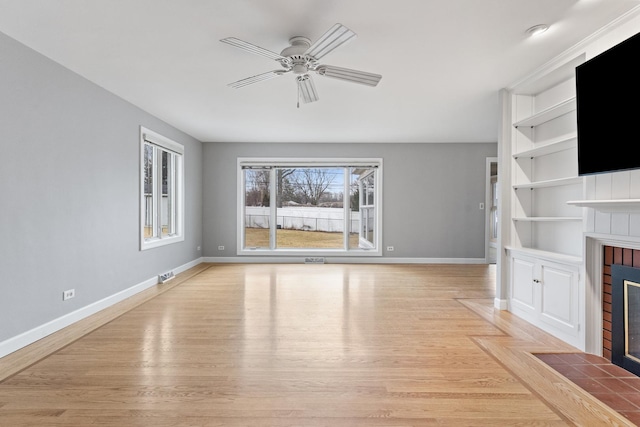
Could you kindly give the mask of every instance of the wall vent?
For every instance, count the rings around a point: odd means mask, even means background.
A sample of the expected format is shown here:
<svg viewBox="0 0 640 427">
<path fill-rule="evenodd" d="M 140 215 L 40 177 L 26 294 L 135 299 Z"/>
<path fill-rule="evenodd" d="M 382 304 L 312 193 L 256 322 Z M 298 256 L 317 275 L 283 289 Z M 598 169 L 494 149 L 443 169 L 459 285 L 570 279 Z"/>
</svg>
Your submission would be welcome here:
<svg viewBox="0 0 640 427">
<path fill-rule="evenodd" d="M 159 283 L 164 283 L 174 278 L 175 276 L 173 272 L 174 271 L 170 271 L 159 275 Z"/>
<path fill-rule="evenodd" d="M 324 264 L 325 262 L 325 258 L 323 257 L 305 257 L 304 262 L 306 264 Z"/>
</svg>

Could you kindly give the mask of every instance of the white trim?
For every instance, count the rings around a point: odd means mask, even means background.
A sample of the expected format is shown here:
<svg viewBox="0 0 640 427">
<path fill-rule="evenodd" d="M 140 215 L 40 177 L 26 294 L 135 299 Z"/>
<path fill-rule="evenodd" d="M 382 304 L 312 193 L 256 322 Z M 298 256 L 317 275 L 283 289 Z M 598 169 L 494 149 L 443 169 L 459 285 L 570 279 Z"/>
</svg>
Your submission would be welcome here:
<svg viewBox="0 0 640 427">
<path fill-rule="evenodd" d="M 139 216 L 140 214 L 139 235 L 140 245 L 139 247 L 141 251 L 184 241 L 185 239 L 185 180 L 184 157 L 184 146 L 140 125 L 140 156 L 139 161 L 140 175 Z M 174 235 L 163 237 L 157 237 L 153 239 L 145 239 L 144 234 L 145 213 L 144 186 L 144 148 L 146 143 L 153 144 L 161 148 L 175 153 L 175 176 L 176 180 L 175 187 L 176 191 L 175 198 L 177 219 L 175 219 L 175 223 L 176 231 Z M 159 179 L 156 175 L 154 169 L 154 186 Z M 156 216 L 158 220 L 162 215 L 158 212 Z"/>
<path fill-rule="evenodd" d="M 244 175 L 241 163 L 241 158 L 238 158 L 236 167 L 237 175 L 236 191 L 237 205 L 237 209 L 236 211 L 239 218 L 236 219 L 236 233 L 237 239 L 236 244 L 237 252 L 239 252 L 243 245 L 244 239 L 244 228 L 242 225 L 242 223 L 238 224 L 239 219 L 240 218 L 246 218 L 245 211 L 244 195 L 244 191 L 239 190 L 246 188 L 246 184 L 244 179 Z"/>
<path fill-rule="evenodd" d="M 306 158 L 280 158 L 258 157 L 238 157 L 238 166 L 273 166 L 277 167 L 282 166 L 310 167 L 325 166 L 330 166 L 345 167 L 350 166 L 373 167 L 382 167 L 382 158 Z"/>
<path fill-rule="evenodd" d="M 327 264 L 335 263 L 333 264 L 486 264 L 485 258 L 390 258 L 386 257 L 382 258 L 352 257 L 341 256 L 339 257 L 324 257 Z M 280 263 L 304 263 L 304 256 L 240 256 L 236 257 L 204 257 L 202 262 L 223 264 L 228 263 L 263 263 L 267 264 Z"/>
<path fill-rule="evenodd" d="M 257 252 L 268 256 L 285 257 L 292 256 L 317 256 L 326 257 L 338 254 L 345 257 L 379 257 L 383 256 L 382 243 L 383 208 L 383 158 L 284 158 L 254 157 L 237 157 L 237 210 L 238 214 L 236 235 L 237 239 L 237 257 L 248 256 L 253 257 Z M 249 249 L 244 248 L 244 231 L 245 206 L 244 195 L 246 185 L 244 181 L 244 167 L 295 167 L 348 167 L 353 166 L 371 168 L 375 168 L 375 203 L 376 209 L 375 242 L 375 249 L 331 249 L 327 250 L 313 249 L 271 249 L 267 248 Z M 274 223 L 270 232 L 270 239 L 272 248 L 275 235 Z M 275 200 L 275 186 L 271 185 L 271 200 Z M 275 217 L 276 207 L 272 202 L 271 207 L 271 215 Z M 348 201 L 343 208 L 348 209 Z M 348 199 L 348 192 L 344 192 L 346 196 Z M 275 182 L 273 175 L 270 179 Z M 345 182 L 345 189 L 349 185 Z M 347 216 L 345 213 L 345 225 Z M 348 242 L 347 237 L 344 242 Z"/>
<path fill-rule="evenodd" d="M 508 300 L 498 298 L 494 298 L 494 308 L 498 309 L 499 310 L 508 310 Z"/>
<path fill-rule="evenodd" d="M 169 150 L 182 155 L 184 154 L 184 146 L 176 142 L 142 126 L 140 126 L 140 130 L 142 139 L 157 145 L 162 146 Z"/>
<path fill-rule="evenodd" d="M 487 157 L 485 165 L 485 209 L 485 257 L 486 263 L 490 263 L 491 234 L 491 206 L 493 202 L 491 192 L 492 186 L 491 182 L 492 178 L 491 171 L 491 163 L 498 163 L 498 157 Z M 496 244 L 496 258 L 495 262 L 497 263 L 497 241 Z M 500 203 L 499 199 L 497 203 Z"/>
<path fill-rule="evenodd" d="M 561 66 L 573 58 L 584 54 L 584 50 L 592 43 L 613 30 L 640 15 L 640 5 L 635 7 L 598 30 L 568 49 L 556 56 L 546 63 L 536 69 L 531 73 L 518 81 L 511 84 L 506 89 L 512 91 L 516 88 L 538 79 Z"/>
<path fill-rule="evenodd" d="M 158 275 L 114 294 L 69 313 L 1 342 L 0 343 L 0 358 L 12 353 L 45 337 L 77 322 L 99 312 L 158 284 Z M 176 274 L 183 272 L 203 262 L 203 258 L 200 258 L 175 268 L 172 271 Z"/>
</svg>

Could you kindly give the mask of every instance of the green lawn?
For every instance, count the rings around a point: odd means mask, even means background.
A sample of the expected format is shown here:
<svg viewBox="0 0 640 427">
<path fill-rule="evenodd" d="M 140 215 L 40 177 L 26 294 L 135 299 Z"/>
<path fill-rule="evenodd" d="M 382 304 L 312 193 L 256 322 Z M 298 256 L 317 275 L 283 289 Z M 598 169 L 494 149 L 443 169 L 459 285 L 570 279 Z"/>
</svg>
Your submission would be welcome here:
<svg viewBox="0 0 640 427">
<path fill-rule="evenodd" d="M 306 231 L 283 229 L 277 229 L 276 242 L 278 248 L 310 248 L 333 249 L 339 249 L 343 248 L 343 233 L 337 232 L 333 233 L 329 232 L 310 231 Z M 245 228 L 245 247 L 256 247 L 269 248 L 269 229 L 251 228 Z M 358 248 L 358 234 L 350 234 L 350 248 Z"/>
</svg>

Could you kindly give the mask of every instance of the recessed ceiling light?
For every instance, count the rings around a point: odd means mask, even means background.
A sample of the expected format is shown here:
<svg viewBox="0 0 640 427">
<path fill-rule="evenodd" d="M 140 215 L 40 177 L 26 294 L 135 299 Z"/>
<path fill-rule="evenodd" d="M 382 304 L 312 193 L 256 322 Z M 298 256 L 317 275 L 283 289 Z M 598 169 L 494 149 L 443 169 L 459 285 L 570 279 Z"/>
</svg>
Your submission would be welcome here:
<svg viewBox="0 0 640 427">
<path fill-rule="evenodd" d="M 526 30 L 526 33 L 531 36 L 537 36 L 545 32 L 549 29 L 549 26 L 545 24 L 540 24 L 533 26 Z"/>
</svg>

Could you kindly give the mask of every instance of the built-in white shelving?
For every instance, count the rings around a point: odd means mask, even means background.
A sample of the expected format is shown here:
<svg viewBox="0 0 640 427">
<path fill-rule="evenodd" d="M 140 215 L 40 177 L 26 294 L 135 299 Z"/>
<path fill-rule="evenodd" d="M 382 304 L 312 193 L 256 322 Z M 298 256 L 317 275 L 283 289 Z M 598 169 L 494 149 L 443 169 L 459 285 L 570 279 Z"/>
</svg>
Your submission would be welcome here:
<svg viewBox="0 0 640 427">
<path fill-rule="evenodd" d="M 513 246 L 506 246 L 505 249 L 512 255 L 522 255 L 559 262 L 565 264 L 571 265 L 578 266 L 582 263 L 582 258 L 577 256 L 567 255 L 561 254 L 554 252 L 528 248 L 524 248 Z"/>
<path fill-rule="evenodd" d="M 576 98 L 572 97 L 528 117 L 513 124 L 513 126 L 517 128 L 522 127 L 533 127 L 538 126 L 563 115 L 575 110 L 576 108 Z"/>
<path fill-rule="evenodd" d="M 577 132 L 575 86 L 570 79 L 554 82 L 535 93 L 514 94 L 512 117 L 528 116 L 514 122 L 511 137 L 511 244 L 508 248 L 510 292 L 509 307 L 513 313 L 570 343 L 578 343 L 580 327 L 578 317 L 579 300 L 576 296 L 580 278 L 579 269 L 582 262 L 582 241 L 583 217 L 580 209 L 566 204 L 568 198 L 583 198 L 583 177 L 578 176 L 577 159 Z"/>
<path fill-rule="evenodd" d="M 519 152 L 512 155 L 514 159 L 523 158 L 533 158 L 551 154 L 577 147 L 577 132 L 572 132 L 565 135 L 542 142 L 537 144 L 535 148 Z"/>
<path fill-rule="evenodd" d="M 575 84 L 575 66 L 584 61 L 584 57 L 577 57 L 547 74 L 513 89 L 511 106 L 512 128 L 510 148 L 512 160 L 510 179 L 511 195 L 512 247 L 528 251 L 536 258 L 537 250 L 549 257 L 556 253 L 556 260 L 566 256 L 581 258 L 582 250 L 582 224 L 584 217 L 576 205 L 567 205 L 567 200 L 583 198 L 584 177 L 578 176 L 577 159 L 577 134 Z M 563 236 L 557 240 L 553 236 Z"/>
<path fill-rule="evenodd" d="M 582 217 L 564 217 L 555 216 L 551 217 L 514 217 L 512 221 L 545 222 L 571 222 L 582 221 Z"/>
<path fill-rule="evenodd" d="M 569 185 L 582 183 L 582 177 L 567 177 L 565 178 L 561 178 L 549 180 L 541 181 L 537 181 L 526 183 L 518 184 L 514 184 L 513 187 L 515 190 L 522 189 L 530 189 L 545 188 L 549 187 Z"/>
<path fill-rule="evenodd" d="M 612 213 L 640 213 L 640 199 L 612 199 L 610 200 L 576 200 L 568 201 L 567 204 L 574 206 L 593 208 L 594 209 L 601 212 Z"/>
</svg>

